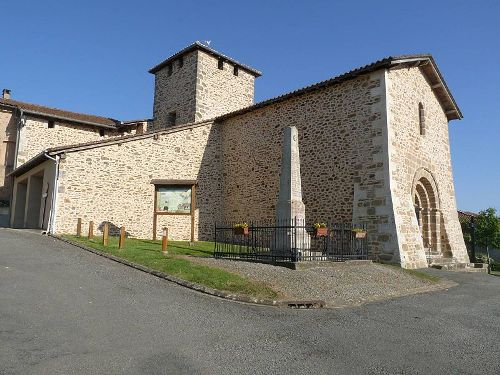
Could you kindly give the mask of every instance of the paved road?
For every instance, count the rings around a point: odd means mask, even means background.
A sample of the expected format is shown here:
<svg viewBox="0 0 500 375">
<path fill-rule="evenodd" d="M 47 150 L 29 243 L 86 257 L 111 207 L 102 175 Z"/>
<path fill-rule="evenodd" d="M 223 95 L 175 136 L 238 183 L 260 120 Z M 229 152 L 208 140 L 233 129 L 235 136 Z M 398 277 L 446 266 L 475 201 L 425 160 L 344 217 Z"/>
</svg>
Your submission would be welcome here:
<svg viewBox="0 0 500 375">
<path fill-rule="evenodd" d="M 356 374 L 500 374 L 500 277 L 477 274 L 441 273 L 461 284 L 450 290 L 415 296 L 350 309 L 332 310 L 288 310 L 239 304 L 200 294 L 38 234 L 0 228 L 0 374 L 273 374 L 277 373 Z"/>
</svg>

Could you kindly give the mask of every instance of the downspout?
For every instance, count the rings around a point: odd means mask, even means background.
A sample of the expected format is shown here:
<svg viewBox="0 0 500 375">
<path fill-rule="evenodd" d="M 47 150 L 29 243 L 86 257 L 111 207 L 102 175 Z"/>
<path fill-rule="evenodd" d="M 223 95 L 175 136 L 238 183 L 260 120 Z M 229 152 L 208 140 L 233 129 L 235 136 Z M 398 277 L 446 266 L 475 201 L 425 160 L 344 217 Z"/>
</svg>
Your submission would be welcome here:
<svg viewBox="0 0 500 375">
<path fill-rule="evenodd" d="M 59 166 L 60 156 L 58 155 L 54 158 L 47 154 L 46 152 L 45 155 L 48 159 L 55 161 L 55 168 L 53 188 L 50 213 L 49 216 L 49 221 L 47 225 L 47 233 L 54 234 L 55 232 L 55 226 L 56 212 L 58 192 L 59 178 Z"/>
<path fill-rule="evenodd" d="M 15 170 L 18 166 L 18 159 L 19 147 L 21 130 L 24 113 L 23 109 L 19 108 L 18 107 L 19 115 L 19 120 L 17 124 L 16 135 L 16 146 L 15 151 L 14 168 Z"/>
<path fill-rule="evenodd" d="M 16 138 L 15 142 L 16 142 L 15 148 L 14 165 L 13 169 L 15 170 L 18 166 L 18 157 L 19 147 L 20 131 L 22 124 L 22 120 L 24 113 L 22 109 L 21 108 L 17 108 L 18 114 L 19 114 L 19 118 L 17 122 L 16 131 Z M 14 192 L 13 188 L 14 186 L 14 180 L 12 183 L 12 188 L 10 192 L 9 209 L 9 227 L 11 227 L 13 218 L 12 217 L 13 213 L 13 209 L 12 205 L 13 203 Z"/>
</svg>

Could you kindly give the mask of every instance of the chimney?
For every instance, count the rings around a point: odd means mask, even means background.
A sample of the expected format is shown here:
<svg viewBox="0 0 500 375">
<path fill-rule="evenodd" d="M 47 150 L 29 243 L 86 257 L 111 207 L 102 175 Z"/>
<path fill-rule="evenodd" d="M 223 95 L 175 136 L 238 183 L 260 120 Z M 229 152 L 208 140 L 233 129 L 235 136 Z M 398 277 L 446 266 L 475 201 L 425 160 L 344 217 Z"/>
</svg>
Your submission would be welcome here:
<svg viewBox="0 0 500 375">
<path fill-rule="evenodd" d="M 11 90 L 9 89 L 3 89 L 2 92 L 2 98 L 5 99 L 10 99 L 11 97 Z"/>
</svg>

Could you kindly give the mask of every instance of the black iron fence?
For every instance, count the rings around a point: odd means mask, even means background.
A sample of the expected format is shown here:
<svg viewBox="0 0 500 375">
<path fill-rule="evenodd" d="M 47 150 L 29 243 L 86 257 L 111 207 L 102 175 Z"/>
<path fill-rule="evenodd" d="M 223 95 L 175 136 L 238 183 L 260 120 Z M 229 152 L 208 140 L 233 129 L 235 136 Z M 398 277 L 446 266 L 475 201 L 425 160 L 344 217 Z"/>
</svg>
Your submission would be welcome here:
<svg viewBox="0 0 500 375">
<path fill-rule="evenodd" d="M 364 225 L 357 225 L 350 223 L 340 223 L 329 225 L 319 230 L 310 225 L 306 225 L 305 220 L 293 219 L 294 220 L 259 222 L 249 222 L 247 227 L 236 222 L 228 222 L 215 225 L 215 244 L 214 257 L 219 258 L 227 258 L 276 262 L 283 261 L 338 261 L 367 259 L 368 253 L 367 231 Z"/>
</svg>

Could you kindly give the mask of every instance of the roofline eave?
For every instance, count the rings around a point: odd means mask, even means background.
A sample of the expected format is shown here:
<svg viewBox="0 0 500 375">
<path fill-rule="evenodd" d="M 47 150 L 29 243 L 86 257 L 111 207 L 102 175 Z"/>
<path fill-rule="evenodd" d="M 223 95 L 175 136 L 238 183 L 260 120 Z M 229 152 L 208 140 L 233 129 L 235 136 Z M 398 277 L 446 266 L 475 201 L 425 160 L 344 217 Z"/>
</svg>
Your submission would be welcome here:
<svg viewBox="0 0 500 375">
<path fill-rule="evenodd" d="M 9 177 L 18 177 L 23 174 L 29 171 L 35 167 L 41 164 L 45 161 L 48 160 L 52 160 L 48 157 L 48 153 L 46 149 L 40 153 L 36 155 L 32 158 L 15 169 L 6 176 Z"/>
<path fill-rule="evenodd" d="M 173 55 L 167 58 L 147 71 L 153 75 L 163 68 L 176 59 L 186 54 L 195 50 L 202 50 L 207 53 L 221 58 L 235 65 L 253 75 L 257 78 L 257 77 L 262 76 L 262 72 L 251 67 L 247 65 L 241 63 L 236 60 L 217 51 L 203 44 L 198 41 L 196 41 Z"/>
<path fill-rule="evenodd" d="M 439 86 L 443 89 L 448 100 L 450 105 L 448 108 L 443 108 L 445 114 L 449 121 L 454 120 L 459 120 L 463 118 L 463 115 L 445 81 L 434 60 L 432 55 L 425 55 L 421 57 L 407 58 L 395 59 L 391 61 L 391 67 L 409 63 L 414 62 L 426 62 L 431 64 L 435 76 L 439 82 L 435 82 L 430 86 L 434 92 Z M 443 105 L 443 101 L 439 97 L 437 94 L 439 102 Z M 421 66 L 424 64 L 420 64 L 416 66 Z"/>
<path fill-rule="evenodd" d="M 114 121 L 116 125 L 110 125 L 102 124 L 90 121 L 80 120 L 73 119 L 65 116 L 60 116 L 32 110 L 27 109 L 23 109 L 24 113 L 46 118 L 56 119 L 65 121 L 73 123 L 88 125 L 99 127 L 116 130 L 119 125 L 120 127 L 120 122 L 116 120 L 110 119 L 110 121 Z"/>
</svg>

